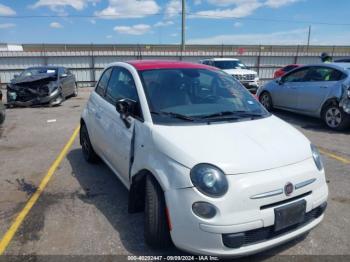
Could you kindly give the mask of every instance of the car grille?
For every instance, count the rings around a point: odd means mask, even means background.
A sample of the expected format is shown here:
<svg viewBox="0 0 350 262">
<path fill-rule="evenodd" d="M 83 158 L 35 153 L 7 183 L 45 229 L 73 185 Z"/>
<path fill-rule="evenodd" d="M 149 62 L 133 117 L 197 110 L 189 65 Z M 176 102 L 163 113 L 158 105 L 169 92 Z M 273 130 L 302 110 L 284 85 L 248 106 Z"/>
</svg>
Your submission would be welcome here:
<svg viewBox="0 0 350 262">
<path fill-rule="evenodd" d="M 327 204 L 325 203 L 305 214 L 304 220 L 298 224 L 279 231 L 274 231 L 274 226 L 271 226 L 252 230 L 241 233 L 237 233 L 237 235 L 244 235 L 242 243 L 234 248 L 238 248 L 243 246 L 247 246 L 261 242 L 270 240 L 277 237 L 290 233 L 310 223 L 314 220 L 321 216 L 324 212 L 326 208 Z M 223 234 L 223 242 L 225 246 L 229 247 L 231 245 L 227 244 L 225 235 L 229 236 L 230 234 Z"/>
<path fill-rule="evenodd" d="M 255 74 L 247 74 L 245 75 L 233 75 L 233 77 L 240 81 L 251 81 L 255 79 Z"/>
</svg>

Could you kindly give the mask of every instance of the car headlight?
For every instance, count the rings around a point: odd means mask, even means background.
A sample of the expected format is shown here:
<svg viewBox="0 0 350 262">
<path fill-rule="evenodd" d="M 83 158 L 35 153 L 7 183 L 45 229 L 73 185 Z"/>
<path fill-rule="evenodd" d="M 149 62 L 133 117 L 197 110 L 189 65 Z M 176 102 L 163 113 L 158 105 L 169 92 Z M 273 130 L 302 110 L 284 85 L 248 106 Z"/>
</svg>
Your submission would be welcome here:
<svg viewBox="0 0 350 262">
<path fill-rule="evenodd" d="M 203 163 L 195 166 L 191 169 L 191 180 L 194 186 L 202 193 L 211 197 L 221 197 L 227 192 L 228 188 L 228 183 L 225 174 L 218 168 L 212 165 Z"/>
<path fill-rule="evenodd" d="M 316 165 L 319 171 L 322 171 L 324 168 L 320 153 L 319 152 L 317 148 L 317 147 L 312 144 L 311 145 L 311 149 L 313 158 Z"/>
</svg>

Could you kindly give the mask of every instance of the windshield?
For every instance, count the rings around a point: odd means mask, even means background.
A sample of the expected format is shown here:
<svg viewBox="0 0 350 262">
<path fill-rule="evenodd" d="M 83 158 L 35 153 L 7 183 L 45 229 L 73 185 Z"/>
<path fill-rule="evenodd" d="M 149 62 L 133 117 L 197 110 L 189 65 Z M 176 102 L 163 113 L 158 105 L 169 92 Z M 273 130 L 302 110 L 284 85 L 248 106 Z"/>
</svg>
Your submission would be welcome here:
<svg viewBox="0 0 350 262">
<path fill-rule="evenodd" d="M 154 70 L 141 71 L 140 73 L 150 108 L 153 121 L 157 123 L 188 122 L 206 122 L 223 121 L 265 117 L 270 115 L 243 86 L 231 76 L 219 70 L 197 69 L 158 69 Z"/>
<path fill-rule="evenodd" d="M 231 60 L 227 60 L 225 61 L 214 61 L 214 66 L 221 69 L 247 69 L 246 65 L 245 65 L 240 61 Z"/>
<path fill-rule="evenodd" d="M 57 74 L 57 70 L 53 68 L 29 68 L 22 72 L 20 76 L 23 77 L 34 76 L 42 74 Z"/>
</svg>

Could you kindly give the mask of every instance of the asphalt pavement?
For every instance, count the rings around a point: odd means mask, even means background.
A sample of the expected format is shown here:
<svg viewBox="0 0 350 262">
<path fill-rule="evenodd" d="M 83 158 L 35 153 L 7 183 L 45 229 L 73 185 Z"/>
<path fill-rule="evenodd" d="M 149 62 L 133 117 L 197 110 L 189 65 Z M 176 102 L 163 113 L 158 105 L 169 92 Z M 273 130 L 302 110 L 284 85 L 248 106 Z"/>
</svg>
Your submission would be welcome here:
<svg viewBox="0 0 350 262">
<path fill-rule="evenodd" d="M 128 214 L 127 209 L 128 193 L 122 184 L 104 163 L 94 165 L 88 164 L 84 161 L 78 139 L 75 139 L 74 143 L 35 204 L 28 214 L 5 250 L 5 255 L 162 255 L 181 255 L 185 254 L 174 247 L 163 251 L 150 249 L 143 241 L 143 214 Z M 45 107 L 8 109 L 5 124 L 0 130 L 0 240 L 10 228 L 16 216 L 22 211 L 28 200 L 37 190 L 38 186 L 54 161 L 78 125 L 82 109 L 88 98 L 91 89 L 83 88 L 77 98 L 70 98 L 58 107 Z M 350 130 L 343 132 L 333 132 L 326 128 L 319 120 L 280 111 L 275 111 L 277 116 L 292 124 L 307 136 L 311 141 L 322 149 L 330 195 L 327 209 L 324 221 L 306 236 L 253 257 L 258 258 L 263 256 L 268 260 L 280 255 L 350 255 Z"/>
</svg>

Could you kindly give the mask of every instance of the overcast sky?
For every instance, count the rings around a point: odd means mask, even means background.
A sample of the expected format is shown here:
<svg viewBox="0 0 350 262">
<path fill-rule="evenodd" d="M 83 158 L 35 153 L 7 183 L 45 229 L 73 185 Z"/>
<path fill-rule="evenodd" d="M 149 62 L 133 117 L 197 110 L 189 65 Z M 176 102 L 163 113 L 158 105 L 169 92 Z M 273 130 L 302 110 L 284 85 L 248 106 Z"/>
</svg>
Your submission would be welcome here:
<svg viewBox="0 0 350 262">
<path fill-rule="evenodd" d="M 181 0 L 5 0 L 0 0 L 0 42 L 15 43 L 130 43 L 172 44 L 180 42 L 181 30 Z M 307 44 L 308 25 L 312 25 L 311 44 L 344 45 L 350 45 L 350 23 L 349 19 L 350 1 L 346 0 L 187 0 L 187 24 L 186 37 L 187 43 L 208 44 Z"/>
</svg>

